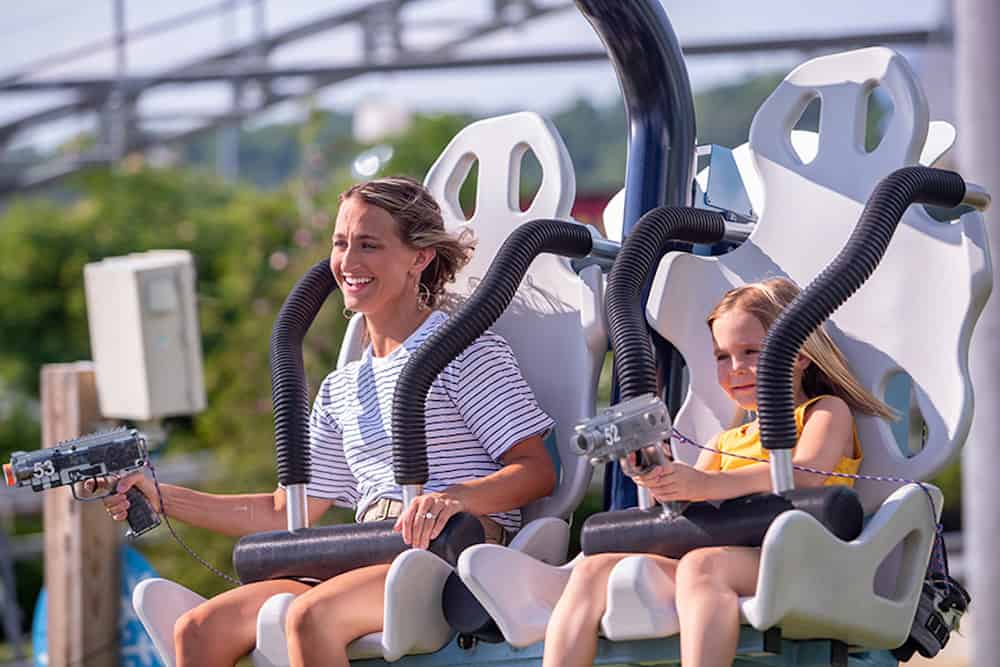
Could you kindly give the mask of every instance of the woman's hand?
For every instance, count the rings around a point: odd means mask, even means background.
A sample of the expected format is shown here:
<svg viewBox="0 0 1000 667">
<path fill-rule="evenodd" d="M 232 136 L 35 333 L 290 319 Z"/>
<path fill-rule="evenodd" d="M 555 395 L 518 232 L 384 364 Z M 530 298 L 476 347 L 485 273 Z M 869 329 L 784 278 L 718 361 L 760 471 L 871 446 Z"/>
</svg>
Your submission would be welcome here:
<svg viewBox="0 0 1000 667">
<path fill-rule="evenodd" d="M 393 530 L 402 532 L 404 542 L 415 548 L 426 549 L 432 539 L 438 536 L 449 519 L 458 512 L 465 511 L 465 506 L 462 501 L 446 493 L 432 492 L 418 496 L 397 520 Z"/>
<path fill-rule="evenodd" d="M 161 511 L 154 485 L 152 480 L 146 478 L 141 471 L 120 479 L 110 478 L 100 481 L 95 487 L 91 481 L 87 481 L 87 490 L 93 493 L 111 488 L 115 488 L 115 493 L 104 498 L 103 503 L 108 514 L 116 521 L 126 520 L 129 503 L 125 493 L 134 486 L 140 490 L 150 503 L 152 508 L 159 514 Z"/>
<path fill-rule="evenodd" d="M 669 461 L 655 467 L 647 473 L 632 477 L 637 485 L 648 489 L 657 501 L 695 501 L 702 500 L 710 496 L 709 486 L 713 477 L 703 471 L 679 461 Z"/>
</svg>

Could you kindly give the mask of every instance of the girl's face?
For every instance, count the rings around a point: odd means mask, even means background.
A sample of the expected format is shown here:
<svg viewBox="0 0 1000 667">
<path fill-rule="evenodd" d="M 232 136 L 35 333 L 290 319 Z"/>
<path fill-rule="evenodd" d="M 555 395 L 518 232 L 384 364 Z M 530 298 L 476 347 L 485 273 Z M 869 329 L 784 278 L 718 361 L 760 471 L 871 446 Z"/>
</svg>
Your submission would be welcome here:
<svg viewBox="0 0 1000 667">
<path fill-rule="evenodd" d="M 399 233 L 398 224 L 388 212 L 357 197 L 351 197 L 341 203 L 335 224 L 330 259 L 330 268 L 342 292 L 346 309 L 372 316 L 404 312 L 416 308 L 419 276 L 435 254 L 432 249 L 414 249 L 405 244 Z"/>
<path fill-rule="evenodd" d="M 756 381 L 757 363 L 766 333 L 765 328 L 755 316 L 743 310 L 735 309 L 724 313 L 713 321 L 711 327 L 718 383 L 732 400 L 745 410 L 757 410 Z"/>
</svg>

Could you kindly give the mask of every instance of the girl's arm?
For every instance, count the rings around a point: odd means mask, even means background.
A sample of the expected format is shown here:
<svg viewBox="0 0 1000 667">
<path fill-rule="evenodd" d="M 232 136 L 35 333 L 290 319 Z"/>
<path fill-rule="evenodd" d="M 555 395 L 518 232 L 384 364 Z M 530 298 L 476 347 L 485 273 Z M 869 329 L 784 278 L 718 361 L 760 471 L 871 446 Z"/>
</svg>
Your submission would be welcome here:
<svg viewBox="0 0 1000 667">
<path fill-rule="evenodd" d="M 753 493 L 770 491 L 772 487 L 769 463 L 756 463 L 726 472 L 699 467 L 703 457 L 699 456 L 698 462 L 694 468 L 678 462 L 656 469 L 637 482 L 649 488 L 658 500 L 723 500 Z M 833 396 L 823 398 L 807 410 L 803 429 L 793 454 L 794 464 L 831 472 L 843 456 L 851 456 L 853 452 L 853 419 L 849 408 L 842 399 Z M 826 476 L 795 470 L 794 477 L 796 487 L 816 487 L 825 484 Z"/>
<path fill-rule="evenodd" d="M 721 454 L 718 450 L 717 446 L 719 435 L 717 434 L 708 442 L 705 449 L 700 450 L 699 455 L 694 465 L 696 469 L 707 472 L 718 471 L 721 466 Z"/>
<path fill-rule="evenodd" d="M 280 488 L 271 493 L 225 495 L 201 492 L 180 486 L 160 483 L 159 487 L 168 516 L 194 526 L 234 537 L 270 530 L 280 530 L 287 527 L 285 490 Z M 109 497 L 104 501 L 109 513 L 116 520 L 124 520 L 129 503 L 124 494 L 131 486 L 137 486 L 148 499 L 157 512 L 161 512 L 159 499 L 152 481 L 139 473 L 119 480 L 117 484 L 117 494 Z M 311 522 L 318 520 L 333 502 L 325 499 L 308 497 L 308 511 Z"/>
<path fill-rule="evenodd" d="M 427 493 L 417 497 L 404 514 L 397 520 L 396 529 L 402 531 L 404 542 L 418 548 L 426 548 L 431 540 L 439 534 L 450 517 L 459 512 L 464 511 L 479 516 L 516 509 L 532 501 L 550 494 L 556 486 L 556 472 L 540 435 L 534 435 L 520 441 L 505 452 L 500 458 L 503 468 L 489 475 L 454 485 L 441 492 Z M 427 513 L 435 514 L 436 518 L 433 523 L 418 520 Z"/>
</svg>

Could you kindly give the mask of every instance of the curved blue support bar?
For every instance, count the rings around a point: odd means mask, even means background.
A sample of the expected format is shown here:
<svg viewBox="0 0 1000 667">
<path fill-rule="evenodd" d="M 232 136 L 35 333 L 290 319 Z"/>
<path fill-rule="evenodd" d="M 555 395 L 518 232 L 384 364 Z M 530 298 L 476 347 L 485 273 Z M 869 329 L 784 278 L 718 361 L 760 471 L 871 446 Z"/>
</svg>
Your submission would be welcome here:
<svg viewBox="0 0 1000 667">
<path fill-rule="evenodd" d="M 667 15 L 658 0 L 577 0 L 576 4 L 603 42 L 617 73 L 626 108 L 629 128 L 624 224 L 626 234 L 646 211 L 661 205 L 688 205 L 690 200 L 695 142 L 695 115 L 690 83 L 680 47 Z"/>
<path fill-rule="evenodd" d="M 683 55 L 669 19 L 658 0 L 576 0 L 576 4 L 603 42 L 617 73 L 627 113 L 629 138 L 626 171 L 623 234 L 627 235 L 645 212 L 662 205 L 688 205 L 691 197 L 696 133 L 693 98 Z M 637 505 L 635 484 L 614 463 L 610 465 L 605 481 L 605 506 L 613 510 Z M 678 368 L 673 347 L 653 334 L 663 377 L 670 378 L 667 402 L 673 408 L 679 405 Z M 615 381 L 612 402 L 618 402 L 617 385 Z"/>
</svg>

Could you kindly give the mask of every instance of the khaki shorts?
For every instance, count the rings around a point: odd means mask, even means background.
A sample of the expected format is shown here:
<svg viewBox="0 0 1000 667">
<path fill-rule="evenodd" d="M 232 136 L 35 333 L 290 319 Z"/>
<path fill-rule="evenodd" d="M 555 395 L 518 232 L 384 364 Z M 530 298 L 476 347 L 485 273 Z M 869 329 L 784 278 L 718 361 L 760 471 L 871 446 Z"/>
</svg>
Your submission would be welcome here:
<svg viewBox="0 0 1000 667">
<path fill-rule="evenodd" d="M 402 501 L 391 498 L 380 498 L 368 507 L 359 518 L 359 522 L 379 521 L 396 518 L 401 514 L 403 506 Z M 486 542 L 506 546 L 510 541 L 510 533 L 498 523 L 489 517 L 478 517 L 484 528 Z"/>
</svg>

